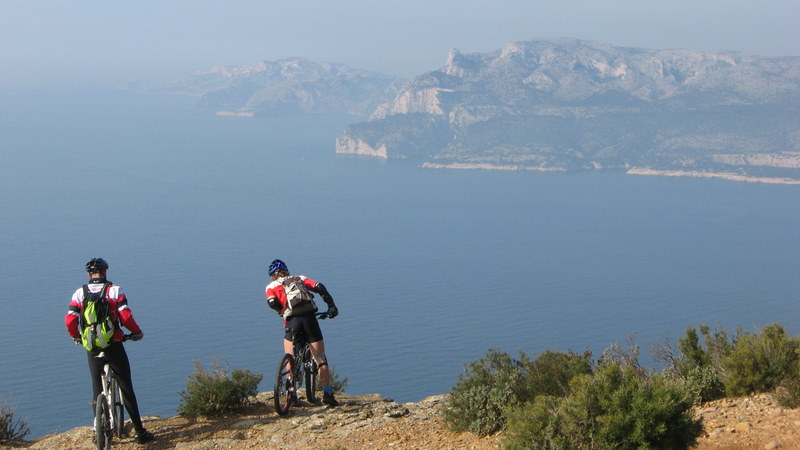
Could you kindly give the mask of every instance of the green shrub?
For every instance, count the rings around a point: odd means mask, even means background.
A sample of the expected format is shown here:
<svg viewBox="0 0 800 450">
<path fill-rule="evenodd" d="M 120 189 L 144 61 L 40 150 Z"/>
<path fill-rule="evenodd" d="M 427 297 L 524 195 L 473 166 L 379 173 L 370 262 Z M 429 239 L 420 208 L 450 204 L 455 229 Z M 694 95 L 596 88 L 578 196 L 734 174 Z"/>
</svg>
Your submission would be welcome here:
<svg viewBox="0 0 800 450">
<path fill-rule="evenodd" d="M 656 374 L 648 378 L 640 388 L 633 403 L 631 418 L 635 424 L 635 431 L 630 438 L 631 447 L 668 448 L 687 448 L 695 444 L 697 439 L 702 433 L 703 429 L 701 420 L 695 420 L 693 416 L 693 399 L 691 393 L 683 384 L 674 382 L 662 376 Z"/>
<path fill-rule="evenodd" d="M 521 372 L 521 377 L 516 394 L 518 401 L 529 401 L 540 395 L 547 395 L 559 397 L 567 396 L 569 389 L 569 383 L 572 378 L 581 374 L 592 374 L 591 351 L 579 354 L 570 351 L 566 353 L 548 350 L 540 354 L 537 358 L 531 361 L 526 354 L 521 353 L 519 365 Z"/>
<path fill-rule="evenodd" d="M 670 381 L 667 377 L 656 375 L 642 377 L 634 366 L 617 363 L 606 363 L 599 366 L 593 375 L 579 375 L 573 378 L 570 384 L 569 393 L 566 397 L 538 396 L 533 402 L 509 407 L 507 412 L 508 423 L 503 440 L 504 447 L 512 449 L 537 448 L 560 449 L 631 448 L 686 448 L 694 444 L 702 431 L 702 423 L 692 417 L 692 396 L 683 384 Z"/>
<path fill-rule="evenodd" d="M 655 359 L 656 360 L 661 362 L 664 366 L 662 373 L 673 378 L 683 378 L 685 374 L 682 370 L 685 364 L 686 358 L 669 340 L 668 338 L 665 338 L 663 344 L 649 346 L 649 349 Z"/>
<path fill-rule="evenodd" d="M 239 408 L 245 405 L 248 398 L 257 394 L 257 387 L 263 375 L 256 375 L 245 369 L 235 369 L 231 371 L 222 369 L 216 359 L 212 359 L 212 368 L 210 372 L 204 369 L 200 361 L 194 361 L 195 372 L 187 378 L 187 388 L 180 393 L 181 398 L 178 408 L 178 414 L 186 416 L 211 415 L 222 414 Z"/>
<path fill-rule="evenodd" d="M 701 345 L 697 330 L 693 327 L 687 327 L 684 337 L 678 340 L 678 345 L 681 355 L 675 363 L 680 376 L 686 377 L 691 369 L 698 367 L 712 367 L 720 372 L 722 368 L 722 361 L 731 351 L 735 342 L 742 333 L 741 329 L 737 329 L 731 340 L 726 330 L 718 329 L 712 329 L 708 324 L 699 324 L 699 333 L 704 337 Z"/>
<path fill-rule="evenodd" d="M 744 333 L 739 327 L 731 339 L 725 330 L 712 330 L 708 325 L 702 324 L 699 328 L 705 342 L 701 346 L 697 331 L 691 327 L 687 328 L 685 336 L 677 342 L 682 355 L 677 358 L 662 358 L 672 364 L 666 371 L 677 373 L 687 384 L 698 402 L 708 401 L 728 395 L 734 396 L 771 391 L 783 383 L 785 395 L 790 395 L 792 383 L 792 374 L 797 372 L 799 341 L 795 338 L 787 337 L 782 326 L 778 324 L 770 324 L 756 334 Z"/>
<path fill-rule="evenodd" d="M 30 430 L 26 420 L 16 419 L 14 417 L 15 407 L 3 404 L 0 407 L 0 442 L 7 441 L 21 440 L 30 433 Z"/>
<path fill-rule="evenodd" d="M 339 373 L 335 369 L 335 367 L 329 367 L 330 381 L 333 391 L 337 393 L 342 393 L 346 392 L 346 388 L 348 384 L 348 377 L 340 378 Z M 318 385 L 320 391 L 322 389 L 322 385 Z"/>
<path fill-rule="evenodd" d="M 665 364 L 664 373 L 688 381 L 691 376 L 696 382 L 700 376 L 704 381 L 710 381 L 709 375 L 716 374 L 717 379 L 721 377 L 722 368 L 720 362 L 725 355 L 730 352 L 732 346 L 728 341 L 727 332 L 716 330 L 712 333 L 709 326 L 702 324 L 699 331 L 704 337 L 704 344 L 701 344 L 697 330 L 693 327 L 687 327 L 684 337 L 679 339 L 677 349 L 667 341 L 662 345 L 651 347 L 651 351 L 656 358 Z"/>
<path fill-rule="evenodd" d="M 724 372 L 722 361 L 729 355 L 738 339 L 744 334 L 740 327 L 736 329 L 732 337 L 729 336 L 727 330 L 717 329 L 712 330 L 706 323 L 699 326 L 701 334 L 704 336 L 705 351 L 708 356 L 709 364 L 721 373 Z"/>
<path fill-rule="evenodd" d="M 565 416 L 562 412 L 564 399 L 559 397 L 545 395 L 541 395 L 526 403 L 509 406 L 506 411 L 509 418 L 502 441 L 503 448 L 511 450 L 527 450 L 532 448 L 547 449 L 572 449 L 576 447 Z M 571 424 L 577 423 L 580 419 L 572 418 Z"/>
<path fill-rule="evenodd" d="M 701 367 L 697 366 L 689 370 L 685 378 L 686 385 L 693 397 L 695 404 L 699 404 L 705 402 L 725 397 L 725 387 L 724 383 L 716 369 L 710 366 Z"/>
<path fill-rule="evenodd" d="M 453 388 L 444 412 L 445 420 L 453 430 L 485 435 L 505 428 L 503 444 L 506 448 L 685 448 L 694 445 L 702 430 L 702 422 L 692 417 L 692 405 L 730 395 L 740 395 L 775 390 L 776 397 L 783 406 L 800 407 L 800 338 L 787 336 L 780 324 L 769 325 L 756 334 L 746 334 L 739 327 L 732 337 L 725 331 L 703 324 L 696 329 L 690 326 L 678 344 L 679 353 L 670 343 L 652 352 L 668 365 L 662 373 L 652 373 L 639 364 L 639 349 L 630 337 L 627 347 L 615 344 L 607 348 L 595 365 L 588 352 L 583 354 L 546 351 L 533 360 L 520 351 L 520 361 L 515 361 L 507 354 L 490 349 L 482 359 L 469 364 Z"/>
<path fill-rule="evenodd" d="M 700 367 L 707 367 L 711 365 L 711 358 L 708 353 L 700 344 L 700 339 L 697 335 L 697 331 L 692 327 L 688 327 L 686 330 L 686 335 L 682 338 L 678 340 L 678 347 L 685 356 L 689 366 L 689 368 Z M 685 372 L 683 375 L 687 375 Z"/>
<path fill-rule="evenodd" d="M 347 377 L 341 378 L 339 374 L 334 367 L 329 366 L 329 370 L 330 382 L 332 388 L 335 393 L 342 393 L 346 392 L 346 388 L 349 381 Z M 321 393 L 323 387 L 320 381 L 316 385 L 316 391 Z"/>
<path fill-rule="evenodd" d="M 685 357 L 685 364 L 677 370 L 683 376 L 687 376 L 690 370 L 696 368 L 703 368 L 711 366 L 711 358 L 708 351 L 701 346 L 697 332 L 694 327 L 688 327 L 683 338 L 679 339 L 678 343 L 678 347 Z"/>
<path fill-rule="evenodd" d="M 639 346 L 635 344 L 635 335 L 629 335 L 626 340 L 626 346 L 624 347 L 617 343 L 611 345 L 604 350 L 601 355 L 599 361 L 599 365 L 611 363 L 630 368 L 639 376 L 645 376 L 646 370 L 641 365 L 639 361 L 640 350 Z"/>
<path fill-rule="evenodd" d="M 481 437 L 501 430 L 505 424 L 504 408 L 515 401 L 514 390 L 520 378 L 520 369 L 509 355 L 496 349 L 489 349 L 484 357 L 469 364 L 452 389 L 443 413 L 445 421 L 453 431 L 469 431 Z"/>
<path fill-rule="evenodd" d="M 770 391 L 774 389 L 790 374 L 796 371 L 798 358 L 798 339 L 787 337 L 784 328 L 779 324 L 771 324 L 762 329 L 760 335 L 744 334 L 738 337 L 731 350 L 721 362 L 726 374 L 724 381 L 727 394 L 733 396 Z"/>
<path fill-rule="evenodd" d="M 779 386 L 776 390 L 776 398 L 780 405 L 789 408 L 796 408 L 800 407 L 800 345 L 798 345 L 795 351 L 798 357 L 794 363 L 794 367 L 790 369 Z"/>
<path fill-rule="evenodd" d="M 787 377 L 776 390 L 775 397 L 780 405 L 787 408 L 796 408 L 800 407 L 800 375 L 796 374 L 793 376 Z"/>
</svg>

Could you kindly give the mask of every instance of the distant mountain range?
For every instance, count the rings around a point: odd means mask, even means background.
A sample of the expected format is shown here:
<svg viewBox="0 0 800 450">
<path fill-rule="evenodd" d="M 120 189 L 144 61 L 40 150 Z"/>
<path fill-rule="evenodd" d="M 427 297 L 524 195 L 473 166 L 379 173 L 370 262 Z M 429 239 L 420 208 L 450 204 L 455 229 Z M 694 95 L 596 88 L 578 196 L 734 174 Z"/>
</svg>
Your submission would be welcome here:
<svg viewBox="0 0 800 450">
<path fill-rule="evenodd" d="M 427 167 L 482 168 L 544 170 L 623 169 L 636 173 L 692 174 L 725 173 L 737 178 L 800 178 L 800 57 L 769 58 L 733 53 L 700 53 L 682 50 L 647 50 L 569 39 L 512 43 L 492 53 L 462 54 L 452 49 L 443 68 L 412 78 L 394 100 L 377 107 L 369 121 L 352 125 L 337 139 L 337 152 L 419 160 Z"/>
<path fill-rule="evenodd" d="M 394 97 L 402 85 L 401 78 L 352 68 L 342 64 L 313 62 L 304 58 L 291 58 L 272 62 L 261 62 L 246 66 L 216 67 L 207 72 L 200 72 L 186 79 L 177 81 L 159 89 L 167 92 L 198 96 L 200 106 L 214 109 L 223 114 L 241 115 L 300 113 L 337 113 L 367 116 L 380 104 Z"/>
<path fill-rule="evenodd" d="M 739 179 L 794 182 L 800 180 L 800 57 L 763 57 L 731 52 L 702 53 L 683 50 L 655 50 L 623 47 L 571 38 L 511 43 L 491 53 L 464 54 L 452 49 L 443 67 L 402 82 L 397 78 L 349 68 L 345 66 L 294 59 L 237 68 L 218 68 L 174 85 L 171 89 L 201 95 L 200 103 L 221 110 L 257 113 L 310 112 L 332 112 L 368 115 L 368 120 L 350 125 L 336 140 L 336 153 L 410 159 L 430 168 L 475 168 L 525 170 L 559 170 L 616 169 L 630 172 L 729 177 Z"/>
</svg>

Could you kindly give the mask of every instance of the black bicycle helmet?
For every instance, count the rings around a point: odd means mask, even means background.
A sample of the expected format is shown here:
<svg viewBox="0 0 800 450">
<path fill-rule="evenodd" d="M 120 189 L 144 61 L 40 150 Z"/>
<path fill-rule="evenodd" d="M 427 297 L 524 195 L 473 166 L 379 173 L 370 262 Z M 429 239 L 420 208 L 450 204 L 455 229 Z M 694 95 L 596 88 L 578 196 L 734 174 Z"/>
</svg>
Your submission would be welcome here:
<svg viewBox="0 0 800 450">
<path fill-rule="evenodd" d="M 276 259 L 272 261 L 272 262 L 269 266 L 268 270 L 268 274 L 271 276 L 275 274 L 278 270 L 288 271 L 288 267 L 287 266 L 283 261 L 279 259 Z"/>
<path fill-rule="evenodd" d="M 85 266 L 87 273 L 103 273 L 107 271 L 109 267 L 108 263 L 102 258 L 93 258 L 85 264 Z"/>
</svg>

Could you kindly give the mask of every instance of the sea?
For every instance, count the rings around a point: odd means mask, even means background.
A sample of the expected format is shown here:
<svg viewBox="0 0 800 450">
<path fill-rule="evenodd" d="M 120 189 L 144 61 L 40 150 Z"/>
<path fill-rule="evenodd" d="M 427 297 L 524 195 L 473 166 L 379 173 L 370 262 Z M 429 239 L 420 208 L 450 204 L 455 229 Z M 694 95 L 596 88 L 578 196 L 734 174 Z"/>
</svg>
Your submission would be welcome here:
<svg viewBox="0 0 800 450">
<path fill-rule="evenodd" d="M 402 403 L 448 392 L 468 364 L 492 349 L 531 356 L 549 350 L 601 353 L 612 344 L 639 347 L 643 365 L 660 370 L 651 348 L 676 343 L 688 327 L 706 324 L 722 330 L 754 332 L 771 323 L 780 322 L 792 336 L 800 332 L 800 187 L 709 179 L 636 176 L 610 170 L 562 173 L 422 169 L 419 162 L 335 155 L 334 139 L 348 125 L 364 118 L 338 115 L 222 117 L 197 106 L 197 98 L 116 91 L 0 92 L 0 313 L 0 400 L 30 424 L 32 438 L 91 424 L 90 385 L 85 352 L 67 336 L 63 320 L 72 293 L 85 281 L 84 262 L 95 256 L 110 262 L 109 279 L 122 287 L 145 338 L 126 344 L 141 412 L 146 416 L 173 417 L 195 363 L 245 369 L 264 376 L 259 389 L 270 391 L 282 348 L 282 321 L 265 303 L 266 268 L 273 258 L 284 259 L 292 272 L 325 283 L 339 307 L 340 317 L 322 322 L 329 360 L 349 394 L 378 393 Z"/>
</svg>

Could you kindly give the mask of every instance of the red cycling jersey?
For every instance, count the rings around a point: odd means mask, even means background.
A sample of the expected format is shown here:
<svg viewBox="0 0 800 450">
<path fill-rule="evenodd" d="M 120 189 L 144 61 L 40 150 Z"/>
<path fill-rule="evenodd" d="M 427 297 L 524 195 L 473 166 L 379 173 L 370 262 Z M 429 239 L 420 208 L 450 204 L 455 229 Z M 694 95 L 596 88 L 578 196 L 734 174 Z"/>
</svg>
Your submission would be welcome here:
<svg viewBox="0 0 800 450">
<path fill-rule="evenodd" d="M 142 331 L 134 319 L 131 310 L 128 306 L 126 297 L 119 286 L 108 283 L 107 289 L 107 298 L 110 308 L 110 314 L 112 321 L 116 324 L 121 324 L 133 333 L 138 333 Z M 79 329 L 80 317 L 84 296 L 82 287 L 75 291 L 71 299 L 65 319 L 65 323 L 69 334 L 72 338 L 80 337 Z M 98 292 L 105 283 L 102 281 L 92 279 L 88 285 L 90 292 L 94 293 Z M 121 341 L 124 333 L 118 326 L 112 339 L 112 343 Z"/>
</svg>

